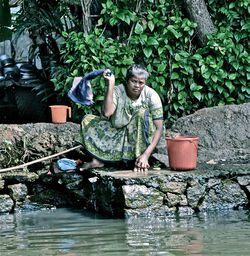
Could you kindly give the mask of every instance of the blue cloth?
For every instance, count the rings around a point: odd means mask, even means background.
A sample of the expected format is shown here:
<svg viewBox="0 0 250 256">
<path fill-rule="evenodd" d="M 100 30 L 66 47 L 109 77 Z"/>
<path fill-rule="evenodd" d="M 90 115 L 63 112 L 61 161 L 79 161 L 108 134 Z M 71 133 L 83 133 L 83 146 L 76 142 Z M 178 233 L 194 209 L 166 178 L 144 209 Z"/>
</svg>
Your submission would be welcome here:
<svg viewBox="0 0 250 256">
<path fill-rule="evenodd" d="M 89 73 L 83 77 L 80 81 L 80 82 L 73 83 L 73 85 L 69 92 L 68 93 L 68 97 L 73 101 L 80 104 L 85 105 L 91 105 L 94 103 L 93 100 L 93 95 L 90 82 L 89 80 L 93 79 L 104 72 L 105 69 L 99 69 L 101 70 L 96 70 Z"/>
<path fill-rule="evenodd" d="M 57 163 L 58 167 L 63 171 L 72 170 L 76 169 L 77 164 L 76 164 L 74 160 L 69 159 L 65 158 L 58 160 Z"/>
</svg>

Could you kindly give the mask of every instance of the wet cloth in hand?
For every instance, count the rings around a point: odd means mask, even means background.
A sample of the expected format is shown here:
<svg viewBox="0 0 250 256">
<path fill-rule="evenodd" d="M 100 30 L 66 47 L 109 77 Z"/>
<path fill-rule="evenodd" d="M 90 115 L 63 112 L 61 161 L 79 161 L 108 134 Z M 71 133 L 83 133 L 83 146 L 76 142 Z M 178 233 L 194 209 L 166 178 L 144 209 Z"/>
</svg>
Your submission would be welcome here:
<svg viewBox="0 0 250 256">
<path fill-rule="evenodd" d="M 95 78 L 99 75 L 103 73 L 105 69 L 99 69 L 101 70 L 96 70 L 89 73 L 83 77 L 75 77 L 73 83 L 72 87 L 68 93 L 68 97 L 73 101 L 80 104 L 85 105 L 91 105 L 94 103 L 93 98 L 92 88 L 91 87 L 90 80 Z"/>
</svg>

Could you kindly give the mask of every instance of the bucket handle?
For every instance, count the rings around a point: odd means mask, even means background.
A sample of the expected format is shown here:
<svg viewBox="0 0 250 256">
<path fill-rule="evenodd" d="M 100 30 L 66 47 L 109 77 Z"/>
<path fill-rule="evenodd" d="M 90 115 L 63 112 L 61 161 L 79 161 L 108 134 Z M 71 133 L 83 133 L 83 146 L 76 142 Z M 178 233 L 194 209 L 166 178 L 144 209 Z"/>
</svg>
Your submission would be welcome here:
<svg viewBox="0 0 250 256">
<path fill-rule="evenodd" d="M 187 140 L 191 143 L 193 143 L 197 151 L 198 151 L 198 147 L 196 145 L 193 140 Z M 175 139 L 175 137 L 174 136 L 170 136 L 170 139 Z"/>
<path fill-rule="evenodd" d="M 198 152 L 198 147 L 196 145 L 193 140 L 189 140 L 190 143 L 194 143 L 193 144 L 195 147 Z"/>
<path fill-rule="evenodd" d="M 69 116 L 70 119 L 71 117 L 71 107 L 67 107 Z"/>
</svg>

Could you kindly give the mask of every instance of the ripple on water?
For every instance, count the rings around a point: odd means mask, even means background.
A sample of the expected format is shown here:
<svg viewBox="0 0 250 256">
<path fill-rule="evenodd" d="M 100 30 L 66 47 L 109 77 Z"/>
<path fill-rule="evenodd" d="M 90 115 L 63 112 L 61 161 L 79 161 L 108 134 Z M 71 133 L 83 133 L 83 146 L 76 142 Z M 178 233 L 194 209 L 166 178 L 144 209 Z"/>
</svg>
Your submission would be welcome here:
<svg viewBox="0 0 250 256">
<path fill-rule="evenodd" d="M 0 215 L 0 226 L 1 256 L 10 255 L 24 256 L 35 255 L 52 255 L 71 256 L 86 255 L 90 256 L 95 255 L 119 256 L 132 255 L 164 255 L 168 256 L 179 255 L 227 255 L 238 256 L 249 255 L 250 247 L 250 232 L 249 211 L 232 211 L 201 213 L 195 215 L 181 216 L 175 215 L 162 218 L 130 218 L 126 220 L 104 218 L 94 214 L 78 210 L 66 209 L 55 209 L 57 210 L 35 211 L 4 215 Z"/>
</svg>

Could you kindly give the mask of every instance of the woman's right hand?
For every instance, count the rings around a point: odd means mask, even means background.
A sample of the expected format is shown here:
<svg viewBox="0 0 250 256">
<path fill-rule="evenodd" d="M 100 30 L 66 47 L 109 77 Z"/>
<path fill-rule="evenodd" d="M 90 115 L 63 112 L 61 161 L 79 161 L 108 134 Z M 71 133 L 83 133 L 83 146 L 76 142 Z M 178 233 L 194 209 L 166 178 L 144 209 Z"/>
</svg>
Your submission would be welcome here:
<svg viewBox="0 0 250 256">
<path fill-rule="evenodd" d="M 103 101 L 102 106 L 102 112 L 105 117 L 109 118 L 114 112 L 116 107 L 115 106 L 113 102 L 113 97 L 115 85 L 115 77 L 113 73 L 112 72 L 110 76 L 106 74 L 109 72 L 111 72 L 111 70 L 110 69 L 106 69 L 103 73 L 104 78 L 108 81 L 108 84 L 106 94 Z"/>
</svg>

